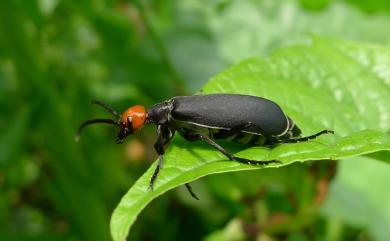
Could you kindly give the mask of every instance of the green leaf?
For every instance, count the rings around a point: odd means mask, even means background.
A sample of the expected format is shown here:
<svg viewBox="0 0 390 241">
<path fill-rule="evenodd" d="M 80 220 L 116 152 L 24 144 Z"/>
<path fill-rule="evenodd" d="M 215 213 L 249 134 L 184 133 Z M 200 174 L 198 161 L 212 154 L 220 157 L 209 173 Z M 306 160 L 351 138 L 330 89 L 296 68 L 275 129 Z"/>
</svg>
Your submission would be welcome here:
<svg viewBox="0 0 390 241">
<path fill-rule="evenodd" d="M 310 142 L 291 144 L 283 144 L 271 149 L 261 146 L 249 147 L 226 142 L 220 142 L 225 147 L 239 156 L 259 160 L 280 160 L 282 164 L 275 164 L 262 167 L 246 165 L 226 160 L 223 155 L 200 142 L 188 142 L 177 136 L 165 154 L 165 164 L 156 182 L 154 191 L 148 190 L 149 179 L 155 167 L 154 163 L 123 198 L 113 214 L 111 221 L 111 232 L 115 241 L 125 240 L 131 226 L 142 209 L 156 197 L 173 188 L 210 174 L 243 170 L 278 167 L 300 161 L 331 159 L 341 159 L 390 149 L 390 136 L 387 132 L 390 127 L 390 70 L 387 66 L 390 60 L 390 50 L 377 46 L 327 39 L 314 38 L 312 44 L 307 46 L 295 46 L 281 49 L 265 60 L 256 58 L 245 61 L 227 70 L 213 78 L 203 89 L 203 93 L 238 93 L 262 96 L 276 101 L 307 135 L 314 133 L 322 129 L 327 128 L 336 130 L 337 136 L 326 135 Z"/>
</svg>

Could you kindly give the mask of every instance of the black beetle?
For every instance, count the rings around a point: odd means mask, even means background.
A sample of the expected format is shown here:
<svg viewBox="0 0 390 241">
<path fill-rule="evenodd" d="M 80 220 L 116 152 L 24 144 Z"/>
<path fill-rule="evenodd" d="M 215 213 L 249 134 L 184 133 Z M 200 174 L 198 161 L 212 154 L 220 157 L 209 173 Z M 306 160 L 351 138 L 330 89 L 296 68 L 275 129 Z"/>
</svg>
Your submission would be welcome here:
<svg viewBox="0 0 390 241">
<path fill-rule="evenodd" d="M 122 143 L 127 136 L 140 129 L 145 124 L 154 123 L 157 127 L 157 140 L 154 147 L 159 156 L 157 166 L 150 180 L 151 190 L 163 163 L 164 148 L 172 139 L 176 131 L 188 141 L 203 141 L 222 153 L 231 160 L 254 165 L 263 165 L 279 162 L 275 160 L 249 160 L 235 156 L 217 143 L 213 139 L 225 139 L 245 144 L 272 145 L 280 143 L 292 143 L 310 140 L 327 133 L 334 133 L 330 130 L 323 130 L 311 136 L 301 137 L 301 131 L 288 116 L 286 116 L 278 105 L 272 101 L 264 98 L 246 95 L 232 94 L 211 94 L 207 95 L 179 96 L 155 105 L 147 111 L 143 106 L 138 105 L 130 107 L 121 115 L 105 103 L 98 101 L 92 102 L 103 107 L 115 116 L 118 120 L 106 119 L 95 119 L 84 122 L 77 131 L 77 138 L 84 127 L 90 124 L 99 123 L 113 124 L 119 126 L 119 131 L 115 143 Z M 190 186 L 185 184 L 192 196 L 196 197 L 191 191 Z"/>
</svg>

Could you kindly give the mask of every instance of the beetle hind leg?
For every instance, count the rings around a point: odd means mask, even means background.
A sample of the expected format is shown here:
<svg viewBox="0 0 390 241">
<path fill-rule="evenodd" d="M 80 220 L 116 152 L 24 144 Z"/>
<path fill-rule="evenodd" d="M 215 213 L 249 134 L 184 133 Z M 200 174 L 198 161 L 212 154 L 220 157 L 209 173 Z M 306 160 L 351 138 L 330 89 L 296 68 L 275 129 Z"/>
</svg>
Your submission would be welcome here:
<svg viewBox="0 0 390 241">
<path fill-rule="evenodd" d="M 252 165 L 266 165 L 274 163 L 278 164 L 282 163 L 280 161 L 276 160 L 267 160 L 263 161 L 257 160 L 252 160 L 238 157 L 234 156 L 233 157 L 234 161 L 236 161 L 240 163 Z"/>
<path fill-rule="evenodd" d="M 198 137 L 198 139 L 204 141 L 214 148 L 219 151 L 231 160 L 246 164 L 255 165 L 267 165 L 273 163 L 281 163 L 280 161 L 276 160 L 252 160 L 234 156 L 234 155 L 229 152 L 224 148 L 218 144 L 212 139 L 206 136 L 199 134 Z"/>
<path fill-rule="evenodd" d="M 299 138 L 289 139 L 281 141 L 283 143 L 293 143 L 304 142 L 315 139 L 320 136 L 326 134 L 334 134 L 334 131 L 332 130 L 323 130 L 315 134 L 308 136 Z"/>
</svg>

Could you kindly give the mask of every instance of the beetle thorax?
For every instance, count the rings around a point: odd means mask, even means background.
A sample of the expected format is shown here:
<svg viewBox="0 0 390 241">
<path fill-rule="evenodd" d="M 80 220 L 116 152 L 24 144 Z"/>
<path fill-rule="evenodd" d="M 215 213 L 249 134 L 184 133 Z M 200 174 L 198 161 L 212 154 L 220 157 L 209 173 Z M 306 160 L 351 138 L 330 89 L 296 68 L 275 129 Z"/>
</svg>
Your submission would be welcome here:
<svg viewBox="0 0 390 241">
<path fill-rule="evenodd" d="M 165 123 L 169 121 L 172 108 L 172 102 L 170 101 L 165 101 L 167 102 L 159 103 L 155 104 L 153 107 L 148 110 L 147 117 L 147 123 L 151 123 L 160 124 Z"/>
</svg>

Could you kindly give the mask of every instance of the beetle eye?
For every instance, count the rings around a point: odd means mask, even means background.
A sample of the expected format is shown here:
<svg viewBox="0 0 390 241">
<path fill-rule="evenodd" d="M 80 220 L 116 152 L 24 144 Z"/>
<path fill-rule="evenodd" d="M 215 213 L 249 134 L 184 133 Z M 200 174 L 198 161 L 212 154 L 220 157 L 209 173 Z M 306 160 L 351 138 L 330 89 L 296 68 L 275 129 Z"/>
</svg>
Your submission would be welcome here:
<svg viewBox="0 0 390 241">
<path fill-rule="evenodd" d="M 127 118 L 127 124 L 128 128 L 129 128 L 133 129 L 131 128 L 132 126 L 132 118 L 133 117 L 129 116 Z"/>
<path fill-rule="evenodd" d="M 132 134 L 134 132 L 132 120 L 133 120 L 131 116 L 128 116 L 127 119 L 127 128 L 128 134 Z"/>
</svg>

